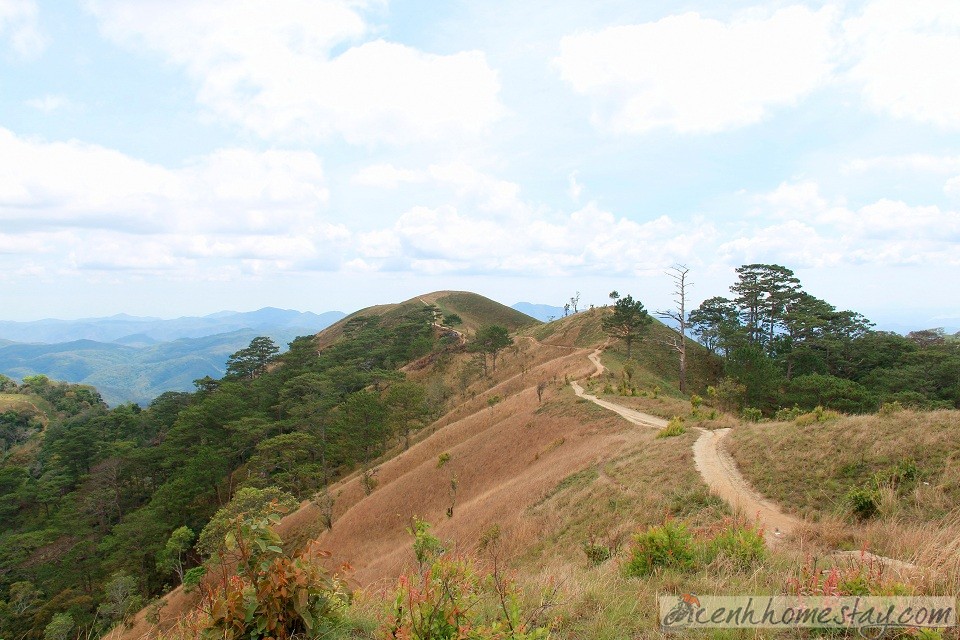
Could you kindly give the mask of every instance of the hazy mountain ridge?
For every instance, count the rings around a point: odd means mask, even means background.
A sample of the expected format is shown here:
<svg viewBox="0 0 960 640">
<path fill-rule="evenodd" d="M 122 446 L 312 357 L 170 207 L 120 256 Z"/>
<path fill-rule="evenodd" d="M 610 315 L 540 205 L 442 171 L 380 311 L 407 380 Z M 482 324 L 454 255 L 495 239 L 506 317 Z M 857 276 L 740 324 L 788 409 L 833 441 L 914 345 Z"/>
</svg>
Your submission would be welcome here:
<svg viewBox="0 0 960 640">
<path fill-rule="evenodd" d="M 197 338 L 247 329 L 259 330 L 296 329 L 304 333 L 316 333 L 345 316 L 342 312 L 332 311 L 319 314 L 267 307 L 255 311 L 247 312 L 224 311 L 198 317 L 190 316 L 173 319 L 163 319 L 152 317 L 139 317 L 121 314 L 108 317 L 88 318 L 72 320 L 46 319 L 26 322 L 0 321 L 0 338 L 15 342 L 56 344 L 86 339 L 99 342 L 144 343 L 144 338 L 160 342 L 167 342 L 184 338 Z"/>
<path fill-rule="evenodd" d="M 48 320 L 24 323 L 0 321 L 0 373 L 15 378 L 43 374 L 53 379 L 95 386 L 110 405 L 133 401 L 144 405 L 165 391 L 193 391 L 193 380 L 208 376 L 219 379 L 224 373 L 226 360 L 230 355 L 247 346 L 254 337 L 266 334 L 283 349 L 297 336 L 315 334 L 344 316 L 339 311 L 317 314 L 268 308 L 253 312 L 222 312 L 199 318 L 190 317 L 168 320 L 123 315 L 74 321 Z M 55 337 L 72 337 L 58 342 L 47 342 Z M 17 336 L 19 340 L 6 337 Z"/>
</svg>

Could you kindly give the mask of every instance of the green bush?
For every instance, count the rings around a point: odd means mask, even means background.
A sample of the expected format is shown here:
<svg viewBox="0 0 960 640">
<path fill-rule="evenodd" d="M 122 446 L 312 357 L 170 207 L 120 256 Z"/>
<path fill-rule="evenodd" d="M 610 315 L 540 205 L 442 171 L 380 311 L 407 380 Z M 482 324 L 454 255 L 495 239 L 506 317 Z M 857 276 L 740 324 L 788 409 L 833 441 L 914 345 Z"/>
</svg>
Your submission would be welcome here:
<svg viewBox="0 0 960 640">
<path fill-rule="evenodd" d="M 749 525 L 745 526 L 733 523 L 712 539 L 707 545 L 708 561 L 720 556 L 731 559 L 739 569 L 748 569 L 764 559 L 767 552 L 762 531 L 756 526 Z"/>
<path fill-rule="evenodd" d="M 782 408 L 777 410 L 775 414 L 775 421 L 788 422 L 794 420 L 805 413 L 803 409 L 796 405 L 791 408 Z"/>
<path fill-rule="evenodd" d="M 876 490 L 871 487 L 860 487 L 849 490 L 846 495 L 846 501 L 856 516 L 861 519 L 868 519 L 876 515 L 878 510 L 879 496 Z"/>
<path fill-rule="evenodd" d="M 599 544 L 592 540 L 586 540 L 581 545 L 582 550 L 593 565 L 599 565 L 608 560 L 612 557 L 612 550 L 606 545 Z"/>
<path fill-rule="evenodd" d="M 673 520 L 668 520 L 663 525 L 650 527 L 645 533 L 640 533 L 635 536 L 630 549 L 630 558 L 624 568 L 625 574 L 631 577 L 643 577 L 649 575 L 659 569 L 671 569 L 682 571 L 692 569 L 695 564 L 696 553 L 694 539 L 683 524 Z"/>
<path fill-rule="evenodd" d="M 666 427 L 659 431 L 656 437 L 661 438 L 673 437 L 681 435 L 686 432 L 683 418 L 679 416 L 674 416 L 668 423 Z"/>
<path fill-rule="evenodd" d="M 760 409 L 752 407 L 745 407 L 742 411 L 741 415 L 742 419 L 748 422 L 758 422 L 763 418 L 762 412 Z"/>
<path fill-rule="evenodd" d="M 206 566 L 201 565 L 185 571 L 182 583 L 185 592 L 189 593 L 199 585 L 206 572 Z"/>
<path fill-rule="evenodd" d="M 904 410 L 903 405 L 898 401 L 891 402 L 883 402 L 878 411 L 879 416 L 889 416 L 900 412 Z"/>
</svg>

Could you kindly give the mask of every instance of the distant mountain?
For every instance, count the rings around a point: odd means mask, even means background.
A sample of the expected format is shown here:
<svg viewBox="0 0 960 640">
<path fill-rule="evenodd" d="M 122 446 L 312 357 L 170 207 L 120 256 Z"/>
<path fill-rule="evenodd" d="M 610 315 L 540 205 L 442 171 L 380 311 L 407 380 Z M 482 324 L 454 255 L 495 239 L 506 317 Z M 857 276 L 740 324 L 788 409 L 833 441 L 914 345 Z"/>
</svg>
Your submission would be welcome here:
<svg viewBox="0 0 960 640">
<path fill-rule="evenodd" d="M 511 306 L 512 308 L 544 322 L 548 322 L 564 316 L 564 310 L 562 306 L 560 307 L 543 304 L 537 304 L 526 302 L 519 302 Z"/>
<path fill-rule="evenodd" d="M 193 381 L 208 375 L 217 379 L 224 374 L 226 361 L 230 355 L 247 346 L 255 336 L 270 336 L 282 350 L 297 336 L 313 335 L 343 317 L 339 312 L 316 314 L 268 308 L 249 313 L 223 312 L 200 318 L 183 318 L 172 320 L 118 316 L 71 321 L 49 320 L 22 323 L 6 322 L 0 324 L 0 373 L 18 379 L 31 375 L 42 374 L 57 380 L 94 385 L 110 405 L 133 402 L 144 405 L 165 391 L 190 391 L 194 389 Z"/>
<path fill-rule="evenodd" d="M 38 343 L 55 344 L 82 340 L 137 345 L 150 344 L 149 340 L 167 342 L 184 338 L 196 338 L 250 329 L 270 336 L 270 331 L 279 329 L 300 331 L 300 335 L 316 333 L 344 317 L 343 313 L 336 311 L 319 314 L 267 307 L 253 312 L 224 311 L 201 317 L 183 317 L 175 319 L 162 319 L 150 317 L 138 317 L 122 314 L 109 317 L 68 320 L 47 319 L 29 322 L 0 321 L 0 338 L 23 343 Z"/>
</svg>

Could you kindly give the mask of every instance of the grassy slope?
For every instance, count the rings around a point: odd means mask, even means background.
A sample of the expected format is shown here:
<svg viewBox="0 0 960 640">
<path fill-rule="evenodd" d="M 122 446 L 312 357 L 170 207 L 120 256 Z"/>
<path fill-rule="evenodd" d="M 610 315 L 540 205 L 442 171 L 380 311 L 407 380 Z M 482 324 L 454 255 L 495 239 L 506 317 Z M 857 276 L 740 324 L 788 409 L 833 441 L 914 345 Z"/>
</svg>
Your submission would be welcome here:
<svg viewBox="0 0 960 640">
<path fill-rule="evenodd" d="M 412 375 L 428 384 L 440 381 L 452 394 L 450 411 L 421 433 L 409 451 L 397 452 L 379 465 L 377 490 L 366 497 L 356 475 L 337 486 L 336 521 L 332 531 L 319 534 L 324 546 L 334 552 L 334 562 L 349 561 L 355 568 L 353 583 L 388 590 L 402 569 L 414 561 L 406 528 L 415 513 L 433 522 L 438 536 L 462 549 L 473 550 L 480 534 L 495 522 L 503 530 L 508 559 L 529 592 L 536 594 L 549 582 L 561 584 L 561 603 L 553 613 L 555 638 L 611 638 L 660 637 L 654 612 L 658 593 L 783 593 L 788 580 L 799 577 L 811 554 L 837 547 L 836 540 L 781 551 L 747 572 L 720 560 L 694 573 L 679 574 L 668 571 L 644 580 L 623 578 L 620 568 L 626 551 L 596 568 L 590 565 L 580 547 L 586 539 L 614 546 L 627 543 L 631 533 L 669 517 L 682 518 L 703 536 L 716 529 L 727 513 L 727 508 L 709 495 L 692 462 L 693 432 L 671 439 L 656 439 L 653 432 L 632 425 L 572 394 L 566 379 L 581 379 L 593 371 L 586 354 L 607 340 L 598 326 L 602 310 L 594 310 L 547 324 L 525 328 L 490 379 L 471 377 L 468 354 L 453 354 Z M 739 427 L 730 444 L 747 477 L 764 492 L 788 506 L 803 485 L 824 484 L 823 478 L 806 481 L 812 456 L 829 457 L 841 443 L 856 442 L 843 455 L 865 457 L 881 469 L 901 447 L 895 433 L 911 420 L 917 423 L 912 443 L 922 464 L 942 468 L 942 477 L 956 479 L 957 454 L 919 456 L 950 436 L 956 443 L 956 416 L 918 416 L 907 413 L 888 419 L 866 418 L 816 426 L 817 432 L 792 430 L 789 425 L 754 425 Z M 281 523 L 285 539 L 303 542 L 320 532 L 317 508 L 307 503 Z M 638 378 L 668 390 L 673 359 L 651 371 L 661 354 L 653 346 L 638 349 Z M 622 370 L 622 357 L 615 346 L 603 355 L 615 381 Z M 184 612 L 191 601 L 176 592 L 163 616 Z M 453 518 L 446 518 L 451 474 L 457 476 L 458 488 Z M 774 465 L 794 481 L 778 483 L 780 496 L 766 467 Z M 123 637 L 132 640 L 150 630 L 141 618 Z M 893 441 L 883 450 L 867 446 L 877 431 Z M 440 307 L 461 314 L 468 324 L 478 322 L 462 305 Z M 862 427 L 864 442 L 843 437 L 846 429 Z M 675 407 L 690 407 L 678 394 L 664 391 Z M 543 405 L 537 404 L 536 385 L 547 381 Z M 938 430 L 921 438 L 920 431 L 929 430 L 929 419 L 940 420 Z M 450 453 L 450 463 L 438 469 L 437 460 L 441 453 Z M 623 404 L 648 402 L 650 398 L 617 398 Z M 398 312 L 398 304 L 377 308 L 378 313 Z M 864 536 L 850 535 L 849 543 L 854 549 Z M 710 637 L 754 637 L 746 633 Z"/>
<path fill-rule="evenodd" d="M 400 303 L 377 305 L 362 309 L 351 314 L 317 334 L 318 345 L 322 348 L 335 342 L 343 333 L 343 327 L 352 319 L 363 316 L 380 316 L 387 323 L 415 308 L 428 304 L 436 305 L 444 314 L 457 313 L 463 320 L 463 325 L 455 328 L 469 335 L 475 332 L 479 327 L 492 324 L 499 324 L 513 331 L 539 324 L 539 321 L 509 307 L 474 293 L 457 291 L 439 291 L 415 297 Z"/>
<path fill-rule="evenodd" d="M 960 502 L 960 453 L 956 446 L 960 439 L 960 411 L 919 412 L 902 411 L 888 416 L 871 415 L 853 416 L 801 426 L 795 422 L 750 424 L 741 426 L 730 435 L 729 449 L 746 477 L 762 492 L 795 512 L 814 518 L 843 512 L 846 508 L 845 496 L 849 490 L 869 483 L 876 473 L 885 471 L 901 462 L 914 461 L 920 472 L 920 482 L 916 490 L 904 499 L 898 509 L 903 515 L 928 520 L 940 518 Z"/>
</svg>

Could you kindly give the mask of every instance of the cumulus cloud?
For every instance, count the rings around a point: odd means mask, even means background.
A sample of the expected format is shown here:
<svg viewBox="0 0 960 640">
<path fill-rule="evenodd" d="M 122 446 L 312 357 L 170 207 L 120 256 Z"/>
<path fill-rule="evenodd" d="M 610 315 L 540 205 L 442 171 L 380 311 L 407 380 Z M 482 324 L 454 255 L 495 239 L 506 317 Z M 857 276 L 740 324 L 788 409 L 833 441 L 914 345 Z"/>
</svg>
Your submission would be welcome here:
<svg viewBox="0 0 960 640">
<path fill-rule="evenodd" d="M 955 61 L 960 59 L 960 4 L 951 0 L 875 0 L 867 5 L 861 14 L 844 22 L 844 33 L 854 62 L 848 73 L 849 80 L 860 86 L 867 105 L 877 111 L 897 117 L 931 124 L 950 129 L 960 129 L 960 111 L 955 107 L 960 101 L 960 81 L 955 68 Z"/>
<path fill-rule="evenodd" d="M 0 0 L 0 42 L 6 41 L 10 49 L 16 56 L 26 59 L 33 58 L 41 54 L 48 44 L 48 39 L 39 28 L 38 19 L 38 6 L 35 0 Z"/>
<path fill-rule="evenodd" d="M 734 231 L 722 231 L 729 238 L 719 245 L 720 254 L 730 265 L 751 262 L 777 262 L 799 267 L 832 267 L 844 264 L 907 265 L 960 265 L 960 212 L 933 206 L 913 205 L 899 200 L 881 199 L 857 208 L 850 208 L 842 198 L 829 199 L 820 194 L 819 186 L 810 181 L 795 184 L 785 183 L 770 193 L 753 196 L 753 201 L 764 215 Z M 778 220 L 777 224 L 763 224 L 771 218 Z"/>
<path fill-rule="evenodd" d="M 814 11 L 802 6 L 789 6 L 766 16 L 753 11 L 726 22 L 702 17 L 696 13 L 672 15 L 655 22 L 611 27 L 598 31 L 575 34 L 561 39 L 559 56 L 553 61 L 563 79 L 576 91 L 592 100 L 594 124 L 615 133 L 641 133 L 657 128 L 668 128 L 683 133 L 713 132 L 759 122 L 775 107 L 793 104 L 828 81 L 833 72 L 836 42 L 833 33 L 836 20 L 834 10 L 828 7 Z"/>
<path fill-rule="evenodd" d="M 49 142 L 27 139 L 0 128 L 0 214 L 4 221 L 4 242 L 0 242 L 0 252 L 33 255 L 38 242 L 55 252 L 70 257 L 68 268 L 125 269 L 186 269 L 196 265 L 196 260 L 307 259 L 335 247 L 348 231 L 323 217 L 329 195 L 321 162 L 312 152 L 222 149 L 173 169 L 135 159 L 112 149 L 76 142 Z"/>
<path fill-rule="evenodd" d="M 350 143 L 365 144 L 438 140 L 480 134 L 506 112 L 498 99 L 499 79 L 479 50 L 444 55 L 430 54 L 405 45 L 371 38 L 371 29 L 361 13 L 364 3 L 341 0 L 282 0 L 266 3 L 255 0 L 89 0 L 86 7 L 98 17 L 104 34 L 125 46 L 158 52 L 185 70 L 198 84 L 197 100 L 214 114 L 268 139 L 323 139 L 337 133 Z"/>
<path fill-rule="evenodd" d="M 48 114 L 52 113 L 70 106 L 70 102 L 65 96 L 48 94 L 38 98 L 26 100 L 24 104 L 29 107 Z"/>
</svg>

